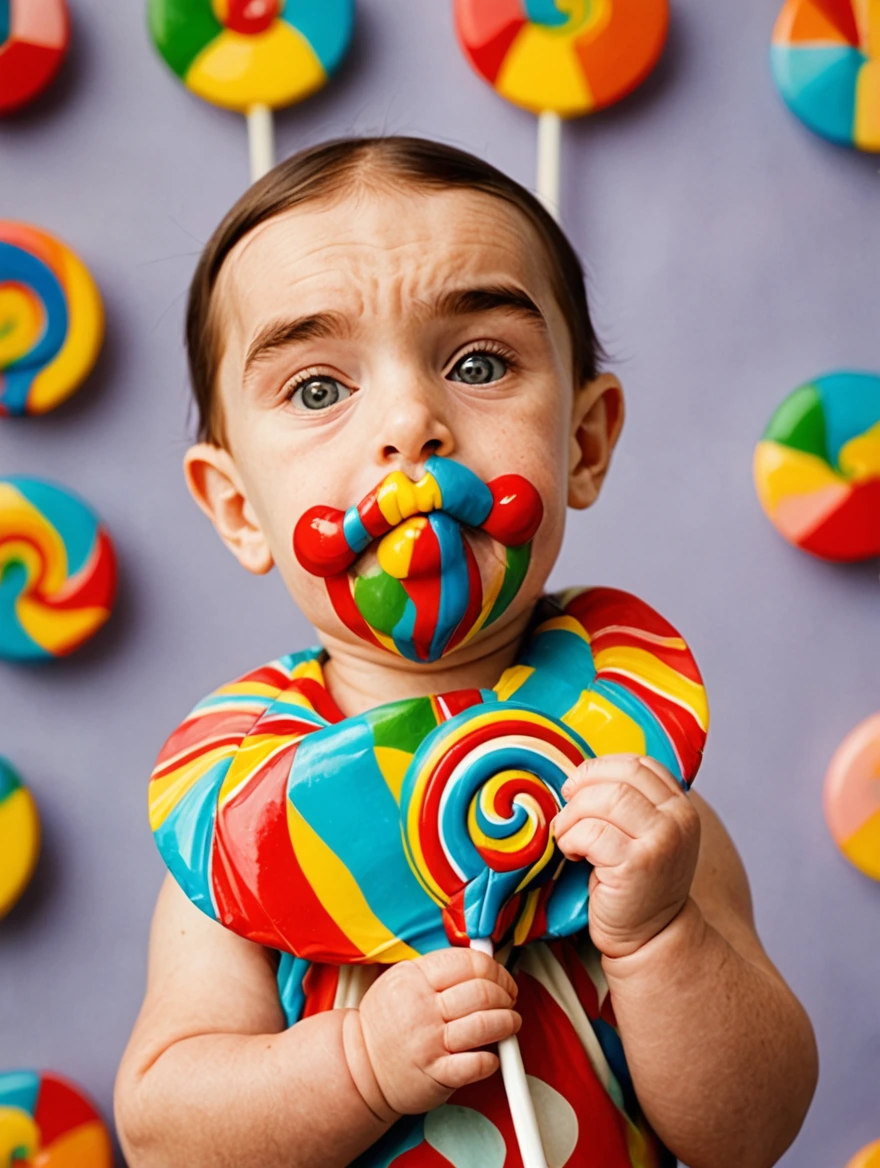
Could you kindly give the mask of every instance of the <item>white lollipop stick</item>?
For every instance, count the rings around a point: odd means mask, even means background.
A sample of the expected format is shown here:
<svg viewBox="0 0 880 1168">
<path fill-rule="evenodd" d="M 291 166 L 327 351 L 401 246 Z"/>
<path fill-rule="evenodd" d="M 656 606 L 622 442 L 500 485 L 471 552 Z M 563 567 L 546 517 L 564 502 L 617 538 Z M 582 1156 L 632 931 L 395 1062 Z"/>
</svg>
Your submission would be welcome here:
<svg viewBox="0 0 880 1168">
<path fill-rule="evenodd" d="M 524 1168 L 548 1168 L 542 1143 L 533 1101 L 529 1089 L 518 1041 L 515 1034 L 497 1044 L 503 1081 Z M 494 947 L 491 939 L 475 939 L 470 942 L 470 948 L 494 956 Z"/>
<path fill-rule="evenodd" d="M 268 105 L 256 104 L 249 108 L 246 115 L 248 128 L 251 172 L 252 182 L 256 182 L 275 166 L 274 132 L 272 112 Z"/>
<path fill-rule="evenodd" d="M 538 116 L 538 158 L 537 187 L 538 197 L 555 220 L 559 221 L 562 119 L 556 112 L 546 111 Z"/>
</svg>

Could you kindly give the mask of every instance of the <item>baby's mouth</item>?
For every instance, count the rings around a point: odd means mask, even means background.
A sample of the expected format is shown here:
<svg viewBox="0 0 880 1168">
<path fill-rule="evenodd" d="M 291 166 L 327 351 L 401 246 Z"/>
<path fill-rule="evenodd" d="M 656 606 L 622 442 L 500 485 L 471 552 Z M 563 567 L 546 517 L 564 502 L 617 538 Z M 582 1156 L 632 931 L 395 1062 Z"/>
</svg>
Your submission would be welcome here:
<svg viewBox="0 0 880 1168">
<path fill-rule="evenodd" d="M 530 544 L 544 512 L 540 497 L 529 481 L 517 475 L 503 476 L 487 484 L 463 465 L 436 456 L 428 459 L 423 477 L 416 482 L 399 472 L 390 474 L 356 506 L 345 511 L 317 506 L 301 517 L 294 533 L 294 549 L 299 562 L 311 573 L 325 578 L 331 602 L 345 624 L 363 638 L 417 661 L 434 661 L 498 617 L 519 589 L 529 564 Z"/>
</svg>

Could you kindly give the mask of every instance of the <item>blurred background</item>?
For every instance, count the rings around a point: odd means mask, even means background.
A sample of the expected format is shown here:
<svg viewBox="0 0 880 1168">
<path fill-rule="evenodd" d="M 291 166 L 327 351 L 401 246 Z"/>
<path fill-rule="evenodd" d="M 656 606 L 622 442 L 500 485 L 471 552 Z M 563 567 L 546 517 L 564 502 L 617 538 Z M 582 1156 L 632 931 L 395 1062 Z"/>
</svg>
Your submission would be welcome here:
<svg viewBox="0 0 880 1168">
<path fill-rule="evenodd" d="M 785 544 L 762 515 L 751 482 L 752 450 L 777 402 L 803 381 L 839 367 L 880 371 L 880 159 L 834 148 L 811 134 L 781 105 L 767 62 L 777 0 L 742 0 L 735 6 L 674 0 L 671 41 L 656 75 L 620 107 L 564 126 L 563 224 L 585 262 L 598 330 L 628 394 L 628 422 L 603 498 L 592 512 L 573 514 L 552 585 L 607 584 L 637 592 L 679 626 L 698 655 L 714 718 L 699 788 L 722 815 L 749 869 L 761 939 L 813 1018 L 821 1049 L 821 1082 L 802 1135 L 782 1163 L 790 1168 L 835 1168 L 880 1134 L 880 889 L 839 856 L 823 822 L 820 788 L 830 755 L 852 726 L 880 708 L 880 587 L 877 562 L 841 568 L 812 560 Z M 35 104 L 0 123 L 0 213 L 55 232 L 83 256 L 104 293 L 108 336 L 96 370 L 78 394 L 49 416 L 0 423 L 0 471 L 56 478 L 85 497 L 107 522 L 120 554 L 122 591 L 112 623 L 72 658 L 40 668 L 0 665 L 0 750 L 32 786 L 46 836 L 37 874 L 21 902 L 0 925 L 0 1067 L 52 1068 L 81 1082 L 110 1118 L 113 1077 L 143 994 L 149 918 L 164 871 L 146 821 L 146 784 L 157 750 L 196 700 L 232 675 L 315 640 L 275 576 L 260 580 L 243 573 L 188 497 L 179 465 L 192 430 L 181 328 L 188 282 L 201 246 L 249 180 L 245 120 L 197 100 L 174 78 L 148 42 L 143 4 L 71 0 L 74 39 L 60 78 Z M 275 116 L 279 158 L 326 137 L 375 133 L 421 134 L 467 148 L 532 187 L 535 173 L 536 119 L 503 101 L 471 71 L 455 40 L 450 1 L 359 0 L 355 46 L 341 71 L 319 95 Z"/>
</svg>

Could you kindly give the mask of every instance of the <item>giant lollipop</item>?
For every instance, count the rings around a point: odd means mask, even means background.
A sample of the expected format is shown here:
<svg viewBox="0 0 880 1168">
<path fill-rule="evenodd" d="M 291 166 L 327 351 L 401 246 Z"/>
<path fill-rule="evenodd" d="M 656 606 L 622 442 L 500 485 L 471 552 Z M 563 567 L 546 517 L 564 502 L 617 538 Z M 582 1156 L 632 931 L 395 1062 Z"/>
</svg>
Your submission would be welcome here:
<svg viewBox="0 0 880 1168">
<path fill-rule="evenodd" d="M 516 663 L 491 690 L 466 690 L 392 703 L 345 719 L 326 691 L 319 649 L 282 658 L 223 687 L 199 704 L 163 747 L 150 782 L 150 822 L 165 863 L 194 905 L 241 935 L 309 962 L 340 964 L 397 962 L 453 944 L 498 945 L 571 935 L 587 925 L 588 868 L 562 861 L 548 832 L 565 776 L 592 752 L 628 751 L 653 754 L 687 787 L 700 763 L 709 715 L 699 671 L 684 641 L 664 619 L 637 598 L 609 589 L 591 589 L 547 599 L 543 618 Z M 512 1109 L 534 1164 L 540 1152 L 515 1045 L 503 1051 L 507 1080 L 521 1084 Z"/>
<path fill-rule="evenodd" d="M 460 44 L 472 67 L 503 97 L 539 116 L 538 193 L 550 212 L 558 217 L 561 140 L 561 119 L 585 115 L 620 101 L 641 84 L 657 64 L 666 40 L 669 21 L 668 0 L 455 0 L 455 23 Z"/>
<path fill-rule="evenodd" d="M 339 66 L 351 40 L 355 0 L 148 0 L 149 29 L 156 47 L 168 65 L 191 91 L 211 103 L 246 114 L 248 122 L 252 178 L 257 179 L 274 166 L 272 111 L 303 100 L 322 87 Z"/>
</svg>

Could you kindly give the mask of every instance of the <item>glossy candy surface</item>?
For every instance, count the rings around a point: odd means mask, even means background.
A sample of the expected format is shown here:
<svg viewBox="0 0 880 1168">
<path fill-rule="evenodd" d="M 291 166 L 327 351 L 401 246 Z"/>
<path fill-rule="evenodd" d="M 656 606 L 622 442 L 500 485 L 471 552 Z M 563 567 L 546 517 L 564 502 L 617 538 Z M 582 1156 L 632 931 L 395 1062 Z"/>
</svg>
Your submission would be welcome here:
<svg viewBox="0 0 880 1168">
<path fill-rule="evenodd" d="M 116 560 L 109 534 L 84 501 L 62 487 L 36 479 L 13 476 L 0 479 L 0 658 L 22 661 L 65 656 L 80 646 L 102 626 L 110 615 L 116 589 Z"/>
<path fill-rule="evenodd" d="M 459 42 L 472 67 L 504 98 L 535 113 L 554 112 L 565 118 L 582 115 L 613 104 L 628 95 L 650 74 L 659 59 L 667 37 L 669 21 L 668 0 L 455 0 L 455 20 Z"/>
<path fill-rule="evenodd" d="M 251 940 L 314 961 L 341 964 L 397 961 L 490 933 L 494 942 L 566 936 L 584 927 L 587 919 L 587 865 L 563 863 L 548 837 L 547 825 L 559 803 L 560 777 L 590 753 L 633 752 L 655 756 L 687 787 L 699 767 L 708 719 L 705 693 L 694 659 L 676 631 L 647 605 L 626 593 L 600 588 L 574 591 L 543 601 L 540 620 L 519 659 L 492 690 L 465 690 L 382 705 L 357 717 L 343 718 L 324 686 L 321 651 L 315 649 L 282 658 L 221 688 L 200 703 L 167 741 L 150 780 L 150 822 L 164 861 L 189 898 L 209 916 Z M 445 868 L 438 853 L 448 844 L 451 850 Z"/>
<path fill-rule="evenodd" d="M 4 916 L 17 901 L 27 885 L 33 872 L 39 852 L 40 838 L 39 818 L 35 802 L 18 775 L 9 763 L 0 756 L 0 917 Z M 0 1155 L 0 1165 L 5 1163 Z"/>
<path fill-rule="evenodd" d="M 840 850 L 853 865 L 869 877 L 880 881 L 880 713 L 858 725 L 838 748 L 829 766 L 824 786 L 824 810 L 829 829 Z"/>
<path fill-rule="evenodd" d="M 68 9 L 65 0 L 0 0 L 0 114 L 14 110 L 28 103 L 49 85 L 58 71 L 68 48 L 70 32 Z"/>
<path fill-rule="evenodd" d="M 76 255 L 65 245 L 46 232 L 19 222 L 0 221 L 0 416 L 44 413 L 64 401 L 80 384 L 95 363 L 103 338 L 103 310 L 100 295 L 91 275 Z"/>
<path fill-rule="evenodd" d="M 321 88 L 341 63 L 351 40 L 354 18 L 354 0 L 148 0 L 150 34 L 163 59 L 193 93 L 214 104 L 241 112 L 260 104 L 275 109 L 298 102 Z"/>
<path fill-rule="evenodd" d="M 111 1144 L 106 1128 L 93 1105 L 73 1083 L 53 1074 L 28 1071 L 0 1072 L 0 1165 L 39 1168 L 112 1168 L 113 1160 Z"/>
<path fill-rule="evenodd" d="M 778 407 L 757 447 L 754 460 L 754 477 L 761 505 L 779 532 L 792 544 L 819 557 L 834 561 L 858 561 L 880 555 L 880 376 L 863 373 L 841 372 L 822 377 L 797 389 Z"/>
<path fill-rule="evenodd" d="M 346 626 L 363 640 L 415 661 L 434 661 L 461 645 L 500 617 L 518 592 L 528 570 L 532 539 L 543 517 L 543 506 L 535 488 L 522 476 L 505 474 L 487 485 L 465 466 L 435 455 L 426 461 L 424 477 L 416 483 L 400 472 L 391 473 L 357 505 L 345 511 L 319 505 L 301 516 L 294 533 L 294 551 L 303 568 L 324 579 L 336 613 Z M 476 531 L 498 542 L 507 554 L 477 559 L 472 544 Z M 375 545 L 375 561 L 360 568 L 360 557 Z"/>
<path fill-rule="evenodd" d="M 787 0 L 781 11 L 773 35 L 771 59 L 775 80 L 788 106 L 814 132 L 836 143 L 871 152 L 880 151 L 880 9 L 875 0 Z"/>
</svg>

